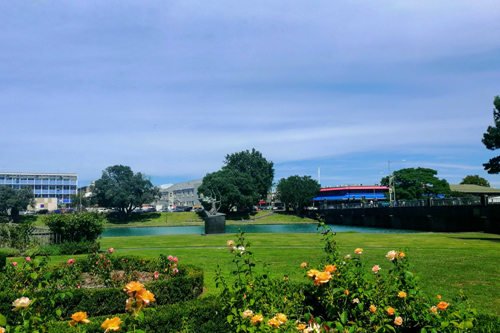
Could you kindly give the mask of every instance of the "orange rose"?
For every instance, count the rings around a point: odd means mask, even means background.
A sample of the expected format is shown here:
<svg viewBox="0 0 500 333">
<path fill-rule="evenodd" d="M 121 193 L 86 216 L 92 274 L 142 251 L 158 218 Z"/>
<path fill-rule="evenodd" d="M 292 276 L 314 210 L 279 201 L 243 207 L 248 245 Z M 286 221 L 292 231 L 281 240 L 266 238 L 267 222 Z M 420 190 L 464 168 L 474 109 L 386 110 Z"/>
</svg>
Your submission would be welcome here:
<svg viewBox="0 0 500 333">
<path fill-rule="evenodd" d="M 319 273 L 315 276 L 314 285 L 318 286 L 325 283 L 329 282 L 330 278 L 331 280 L 331 275 L 330 273 L 325 271 L 326 272 L 321 272 Z"/>
<path fill-rule="evenodd" d="M 386 310 L 389 315 L 394 315 L 394 311 L 396 311 L 391 307 L 390 307 Z"/>
<path fill-rule="evenodd" d="M 433 306 L 430 308 L 430 312 L 435 313 L 437 313 L 437 307 L 435 306 Z"/>
<path fill-rule="evenodd" d="M 129 282 L 131 283 L 127 284 L 125 289 L 123 290 L 129 293 L 131 293 L 135 291 L 138 291 L 144 288 L 144 285 L 139 282 Z"/>
<path fill-rule="evenodd" d="M 403 321 L 404 320 L 400 317 L 396 317 L 394 323 L 399 326 L 402 325 Z"/>
<path fill-rule="evenodd" d="M 441 298 L 441 295 L 437 295 L 437 298 L 441 300 L 442 296 Z"/>
<path fill-rule="evenodd" d="M 349 295 L 349 291 L 346 289 L 344 293 L 346 294 L 344 295 Z"/>
<path fill-rule="evenodd" d="M 149 304 L 149 302 L 153 302 L 155 301 L 154 294 L 149 291 L 145 289 L 140 289 L 142 290 L 137 291 L 135 295 L 136 299 L 141 299 L 145 304 Z"/>
<path fill-rule="evenodd" d="M 298 324 L 298 326 L 296 328 L 297 330 L 302 331 L 306 329 L 307 327 L 307 325 L 305 324 Z"/>
<path fill-rule="evenodd" d="M 301 268 L 307 267 L 308 265 L 308 263 L 307 262 L 303 262 L 302 264 L 301 262 Z"/>
<path fill-rule="evenodd" d="M 334 266 L 336 265 L 327 265 L 324 270 L 327 272 L 332 273 L 336 271 L 338 269 Z"/>
<path fill-rule="evenodd" d="M 401 291 L 398 293 L 398 297 L 403 298 L 405 298 L 407 295 L 405 292 Z"/>
<path fill-rule="evenodd" d="M 375 313 L 377 309 L 376 306 L 372 305 L 371 304 L 369 308 L 370 312 Z"/>
<path fill-rule="evenodd" d="M 87 319 L 87 313 L 85 312 L 75 312 L 71 317 L 73 320 L 69 322 L 69 324 L 72 328 L 73 327 L 75 323 L 80 322 L 86 323 L 90 323 L 90 320 Z"/>
<path fill-rule="evenodd" d="M 120 322 L 121 324 L 122 322 L 119 317 L 115 317 L 111 319 L 107 318 L 102 324 L 101 326 L 104 330 L 105 328 L 105 333 L 109 331 L 117 331 L 121 330 Z"/>
<path fill-rule="evenodd" d="M 404 252 L 400 252 L 399 255 L 399 257 L 404 258 L 405 257 L 405 253 Z"/>
<path fill-rule="evenodd" d="M 438 309 L 442 310 L 446 310 L 449 305 L 450 304 L 443 301 L 441 301 L 437 306 Z"/>
<path fill-rule="evenodd" d="M 363 250 L 362 248 L 357 248 L 353 251 L 357 254 L 362 254 Z"/>
<path fill-rule="evenodd" d="M 283 323 L 287 322 L 288 319 L 287 319 L 286 315 L 282 313 L 278 313 L 275 318 L 283 324 Z"/>
</svg>

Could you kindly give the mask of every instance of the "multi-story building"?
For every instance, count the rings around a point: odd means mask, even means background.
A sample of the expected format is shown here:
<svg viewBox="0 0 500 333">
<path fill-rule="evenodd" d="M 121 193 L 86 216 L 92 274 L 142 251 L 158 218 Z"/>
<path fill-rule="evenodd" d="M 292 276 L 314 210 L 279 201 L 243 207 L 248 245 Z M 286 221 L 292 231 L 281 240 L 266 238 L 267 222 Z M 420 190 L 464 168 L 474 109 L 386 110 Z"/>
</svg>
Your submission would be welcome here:
<svg viewBox="0 0 500 333">
<path fill-rule="evenodd" d="M 25 186 L 30 186 L 34 193 L 37 204 L 36 209 L 53 209 L 57 208 L 57 204 L 62 204 L 71 203 L 70 194 L 76 194 L 78 182 L 76 173 L 25 173 L 19 172 L 15 173 L 11 172 L 0 172 L 0 186 L 6 186 L 15 189 L 19 189 Z M 55 208 L 53 207 L 55 203 Z"/>
<path fill-rule="evenodd" d="M 197 191 L 199 186 L 202 184 L 202 180 L 194 180 L 192 181 L 182 182 L 184 183 L 161 185 L 159 186 L 162 196 L 160 200 L 156 202 L 156 205 L 160 205 L 166 208 L 173 208 L 179 206 L 190 206 L 192 207 L 201 205 L 198 195 Z"/>
</svg>

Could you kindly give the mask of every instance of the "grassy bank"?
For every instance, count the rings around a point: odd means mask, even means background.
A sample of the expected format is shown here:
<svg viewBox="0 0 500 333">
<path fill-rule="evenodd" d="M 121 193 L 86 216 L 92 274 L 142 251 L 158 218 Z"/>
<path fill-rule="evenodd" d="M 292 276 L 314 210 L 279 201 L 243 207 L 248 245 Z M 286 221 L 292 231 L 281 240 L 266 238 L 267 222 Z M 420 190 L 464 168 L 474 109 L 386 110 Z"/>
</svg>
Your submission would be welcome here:
<svg viewBox="0 0 500 333">
<path fill-rule="evenodd" d="M 385 254 L 390 250 L 407 248 L 406 252 L 413 265 L 413 270 L 420 278 L 420 285 L 428 296 L 434 297 L 438 294 L 449 300 L 462 289 L 480 312 L 500 315 L 500 268 L 498 264 L 498 254 L 500 250 L 500 235 L 477 233 L 444 234 L 438 233 L 400 234 L 378 234 L 340 233 L 335 237 L 343 254 L 353 254 L 354 248 L 361 247 L 365 250 L 361 256 L 369 268 L 378 263 L 386 273 L 390 266 Z M 219 293 L 214 284 L 215 270 L 218 263 L 227 275 L 233 269 L 225 242 L 235 236 L 229 234 L 213 236 L 187 235 L 129 237 L 110 237 L 101 239 L 101 248 L 106 249 L 112 247 L 116 249 L 118 254 L 136 255 L 147 257 L 155 257 L 162 253 L 167 255 L 171 254 L 178 257 L 181 263 L 193 264 L 203 268 L 205 272 L 205 283 L 208 295 Z M 319 235 L 313 234 L 246 234 L 247 239 L 252 243 L 251 249 L 257 258 L 270 265 L 271 274 L 278 278 L 286 275 L 292 280 L 306 281 L 300 268 L 300 264 L 305 261 L 314 265 L 319 262 L 323 253 Z M 53 263 L 69 260 L 68 256 L 53 257 Z"/>
<path fill-rule="evenodd" d="M 122 221 L 114 217 L 110 216 L 106 218 L 107 222 L 105 228 L 126 227 L 142 227 L 175 226 L 190 226 L 205 225 L 202 220 L 204 213 L 200 214 L 192 212 L 175 212 L 163 213 L 158 212 L 154 213 L 146 213 L 132 214 L 128 220 Z M 279 212 L 272 214 L 266 211 L 260 211 L 258 212 L 231 214 L 227 216 L 226 224 L 235 225 L 241 223 L 241 221 L 248 221 L 253 224 L 263 224 L 302 223 L 315 223 L 314 219 L 302 218 L 295 215 L 283 212 Z M 22 217 L 34 221 L 36 226 L 46 227 L 42 220 L 42 216 L 37 215 Z"/>
</svg>

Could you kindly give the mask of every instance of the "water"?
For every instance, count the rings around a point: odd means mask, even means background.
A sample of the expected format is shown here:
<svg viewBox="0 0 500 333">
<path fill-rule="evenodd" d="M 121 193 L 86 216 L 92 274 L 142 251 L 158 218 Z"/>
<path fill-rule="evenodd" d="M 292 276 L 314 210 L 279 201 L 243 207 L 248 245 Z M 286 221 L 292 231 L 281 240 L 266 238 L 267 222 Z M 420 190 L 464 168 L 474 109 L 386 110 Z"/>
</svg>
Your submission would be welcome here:
<svg viewBox="0 0 500 333">
<path fill-rule="evenodd" d="M 100 235 L 103 237 L 136 236 L 170 235 L 204 234 L 205 230 L 204 226 L 182 226 L 178 227 L 155 227 L 133 228 L 114 228 L 108 229 Z M 248 233 L 317 233 L 316 224 L 285 224 L 255 225 L 243 224 L 241 225 L 226 225 L 226 233 L 231 234 L 237 233 L 239 229 Z M 334 232 L 348 232 L 346 231 L 365 233 L 413 233 L 422 231 L 395 229 L 378 228 L 364 227 L 348 226 L 332 225 L 328 225 Z"/>
</svg>

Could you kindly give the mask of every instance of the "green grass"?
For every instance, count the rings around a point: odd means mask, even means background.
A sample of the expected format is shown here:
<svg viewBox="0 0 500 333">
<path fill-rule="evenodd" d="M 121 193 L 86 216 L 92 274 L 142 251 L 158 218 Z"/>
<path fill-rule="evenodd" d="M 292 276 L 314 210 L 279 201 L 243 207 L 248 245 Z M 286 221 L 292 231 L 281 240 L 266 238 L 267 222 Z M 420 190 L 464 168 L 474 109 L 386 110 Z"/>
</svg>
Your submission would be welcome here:
<svg viewBox="0 0 500 333">
<path fill-rule="evenodd" d="M 367 234 L 349 232 L 337 234 L 336 238 L 341 252 L 352 255 L 355 248 L 360 247 L 364 249 L 362 257 L 367 262 L 367 269 L 378 263 L 386 273 L 392 264 L 384 257 L 389 250 L 407 248 L 406 252 L 413 265 L 413 270 L 420 278 L 420 285 L 428 297 L 434 297 L 438 294 L 448 301 L 462 289 L 481 313 L 492 313 L 500 316 L 500 267 L 498 263 L 498 254 L 500 250 L 500 235 L 472 233 Z M 205 272 L 205 283 L 208 294 L 218 294 L 214 281 L 217 264 L 221 266 L 224 274 L 228 274 L 234 268 L 231 263 L 232 258 L 225 244 L 228 239 L 235 239 L 234 234 L 209 236 L 187 235 L 125 237 L 110 237 L 100 239 L 102 249 L 115 248 L 117 255 L 135 255 L 147 257 L 156 257 L 161 253 L 178 257 L 181 263 L 187 263 L 202 267 Z M 251 249 L 257 259 L 269 264 L 273 276 L 280 277 L 287 275 L 293 280 L 306 282 L 299 264 L 305 261 L 313 265 L 318 264 L 323 254 L 320 236 L 316 234 L 245 234 L 246 238 L 251 242 Z M 53 258 L 53 263 L 69 260 L 70 256 L 58 256 Z"/>
</svg>

